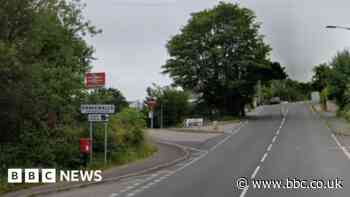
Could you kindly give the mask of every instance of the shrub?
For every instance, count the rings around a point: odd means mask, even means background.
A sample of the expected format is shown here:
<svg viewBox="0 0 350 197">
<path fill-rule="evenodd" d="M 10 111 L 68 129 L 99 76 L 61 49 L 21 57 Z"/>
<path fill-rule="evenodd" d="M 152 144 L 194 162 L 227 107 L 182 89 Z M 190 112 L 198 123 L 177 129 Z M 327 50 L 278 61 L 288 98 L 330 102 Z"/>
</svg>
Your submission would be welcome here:
<svg viewBox="0 0 350 197">
<path fill-rule="evenodd" d="M 128 147 L 133 146 L 138 146 L 145 141 L 145 137 L 143 129 L 146 127 L 145 118 L 143 114 L 135 109 L 130 108 L 126 108 L 116 115 L 111 117 L 109 124 L 109 126 L 114 135 L 114 139 L 116 143 L 116 144 Z"/>
</svg>

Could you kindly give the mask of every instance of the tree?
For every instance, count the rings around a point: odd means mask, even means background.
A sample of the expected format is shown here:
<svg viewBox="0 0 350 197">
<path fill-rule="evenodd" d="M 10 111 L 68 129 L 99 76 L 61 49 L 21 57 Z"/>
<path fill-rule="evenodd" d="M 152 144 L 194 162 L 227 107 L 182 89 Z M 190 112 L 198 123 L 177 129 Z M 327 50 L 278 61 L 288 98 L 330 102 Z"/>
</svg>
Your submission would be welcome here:
<svg viewBox="0 0 350 197">
<path fill-rule="evenodd" d="M 271 63 L 271 67 L 270 71 L 271 75 L 268 79 L 268 80 L 272 79 L 277 80 L 282 80 L 287 79 L 288 75 L 285 70 L 285 66 L 284 68 L 279 62 L 273 62 Z"/>
<path fill-rule="evenodd" d="M 330 94 L 332 94 L 335 98 L 339 107 L 340 107 L 341 111 L 348 103 L 349 98 L 346 97 L 346 92 L 348 89 L 350 82 L 350 53 L 347 49 L 342 51 L 338 53 L 333 59 L 330 64 L 332 69 L 331 80 L 329 81 L 330 87 Z"/>
<path fill-rule="evenodd" d="M 311 85 L 308 83 L 299 82 L 294 80 L 288 79 L 284 79 L 286 80 L 275 80 L 271 81 L 270 86 L 265 86 L 264 91 L 264 96 L 267 100 L 273 97 L 280 97 L 281 100 L 290 101 L 297 101 L 306 100 L 311 91 Z"/>
<path fill-rule="evenodd" d="M 260 25 L 256 22 L 256 18 L 253 11 L 235 4 L 221 2 L 216 7 L 193 14 L 187 25 L 181 29 L 181 33 L 176 35 L 168 42 L 167 47 L 170 58 L 163 67 L 163 73 L 169 74 L 176 84 L 188 89 L 201 96 L 201 100 L 214 111 L 218 111 L 225 114 L 236 115 L 244 115 L 244 105 L 251 101 L 254 94 L 254 87 L 258 80 L 264 79 L 262 71 L 271 69 L 269 60 L 267 58 L 271 49 L 268 45 L 264 43 L 263 38 L 259 33 L 259 29 Z"/>
<path fill-rule="evenodd" d="M 145 100 L 152 98 L 157 100 L 157 106 L 155 110 L 156 126 L 160 127 L 161 126 L 167 127 L 172 126 L 176 126 L 176 124 L 181 123 L 185 117 L 185 116 L 189 114 L 190 110 L 190 97 L 189 93 L 178 89 L 173 87 L 165 86 L 167 87 L 162 87 L 155 85 L 152 87 L 147 88 L 147 92 L 148 96 Z"/>
<path fill-rule="evenodd" d="M 116 109 L 116 112 L 120 112 L 123 108 L 128 107 L 128 104 L 125 97 L 123 95 L 119 90 L 112 88 L 107 88 L 109 89 L 101 88 L 103 89 L 99 89 L 92 92 L 88 95 L 85 102 L 87 103 L 102 104 L 111 104 L 115 105 Z"/>
<path fill-rule="evenodd" d="M 84 35 L 88 34 L 92 36 L 99 32 L 82 15 L 82 7 L 78 0 L 67 1 L 63 0 L 0 0 L 0 87 L 1 91 L 0 100 L 0 156 L 0 175 L 7 167 L 14 166 L 70 166 L 76 157 L 72 150 L 77 150 L 75 145 L 79 137 L 79 130 L 74 127 L 77 123 L 76 117 L 79 113 L 79 105 L 84 97 L 84 74 L 91 69 L 90 63 L 92 59 L 93 49 L 84 41 Z M 49 126 L 50 119 L 54 119 L 54 127 Z M 59 146 L 64 144 L 68 146 Z"/>
<path fill-rule="evenodd" d="M 331 72 L 332 70 L 330 66 L 326 64 L 321 64 L 313 68 L 313 72 L 314 74 L 312 80 L 312 85 L 314 89 L 320 92 L 324 90 L 326 88 L 331 76 Z"/>
</svg>

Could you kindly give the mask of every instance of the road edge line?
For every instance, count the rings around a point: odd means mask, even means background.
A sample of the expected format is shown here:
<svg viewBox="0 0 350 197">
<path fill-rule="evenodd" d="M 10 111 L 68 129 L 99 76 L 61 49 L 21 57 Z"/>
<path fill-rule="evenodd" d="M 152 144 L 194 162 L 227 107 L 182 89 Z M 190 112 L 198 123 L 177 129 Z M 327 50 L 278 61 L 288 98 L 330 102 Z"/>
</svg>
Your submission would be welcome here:
<svg viewBox="0 0 350 197">
<path fill-rule="evenodd" d="M 190 152 L 185 148 L 178 144 L 165 142 L 157 141 L 156 142 L 156 143 L 165 144 L 163 145 L 173 146 L 179 149 L 184 152 L 185 152 L 185 155 L 172 161 L 166 162 L 167 163 L 157 165 L 137 172 L 131 173 L 125 175 L 104 179 L 99 182 L 92 182 L 77 184 L 76 185 L 60 186 L 49 191 L 35 192 L 30 192 L 29 194 L 25 194 L 29 196 L 34 195 L 45 195 L 68 191 L 75 189 L 83 188 L 96 185 L 105 184 L 103 183 L 117 182 L 123 179 L 141 175 L 145 174 L 162 169 L 175 165 L 185 160 L 190 157 Z M 5 197 L 7 195 L 11 195 L 11 193 L 5 193 Z"/>
<path fill-rule="evenodd" d="M 326 126 L 327 129 L 331 132 L 331 136 L 333 140 L 334 140 L 337 145 L 343 152 L 348 159 L 349 161 L 350 159 L 350 153 L 346 147 L 342 145 L 338 138 L 337 138 L 335 134 L 336 132 L 332 129 L 328 120 L 324 118 L 322 114 L 316 110 L 313 104 L 311 104 L 310 109 L 310 111 L 312 111 L 314 115 L 322 121 L 323 121 Z"/>
</svg>

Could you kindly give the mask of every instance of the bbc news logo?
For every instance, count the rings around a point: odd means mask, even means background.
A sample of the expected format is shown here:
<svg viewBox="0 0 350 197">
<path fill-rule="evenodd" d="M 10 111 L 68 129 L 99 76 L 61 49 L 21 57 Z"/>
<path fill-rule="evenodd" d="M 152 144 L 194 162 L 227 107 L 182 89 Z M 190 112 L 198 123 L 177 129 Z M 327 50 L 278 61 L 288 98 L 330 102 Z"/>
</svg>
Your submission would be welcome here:
<svg viewBox="0 0 350 197">
<path fill-rule="evenodd" d="M 8 183 L 45 183 L 68 182 L 98 182 L 102 181 L 102 171 L 100 170 L 62 170 L 58 171 L 55 169 L 36 169 L 32 168 L 30 169 L 8 169 Z"/>
</svg>

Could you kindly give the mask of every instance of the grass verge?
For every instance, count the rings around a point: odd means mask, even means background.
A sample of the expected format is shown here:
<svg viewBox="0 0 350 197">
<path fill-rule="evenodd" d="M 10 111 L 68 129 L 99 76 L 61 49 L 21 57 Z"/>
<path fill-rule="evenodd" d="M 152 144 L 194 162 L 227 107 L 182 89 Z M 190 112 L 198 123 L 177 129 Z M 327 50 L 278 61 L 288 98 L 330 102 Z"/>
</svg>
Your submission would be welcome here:
<svg viewBox="0 0 350 197">
<path fill-rule="evenodd" d="M 81 169 L 85 169 L 92 170 L 94 169 L 105 170 L 116 167 L 118 167 L 137 161 L 143 160 L 151 156 L 157 152 L 157 148 L 152 144 L 148 143 L 144 143 L 138 147 L 128 148 L 123 151 L 117 152 L 109 156 L 108 161 L 106 166 L 104 160 L 104 153 L 97 153 L 94 155 L 95 157 L 93 162 L 89 164 L 86 168 L 82 167 Z M 0 195 L 6 193 L 20 190 L 42 185 L 44 184 L 7 184 L 7 177 L 8 176 L 4 175 L 0 177 Z"/>
</svg>

